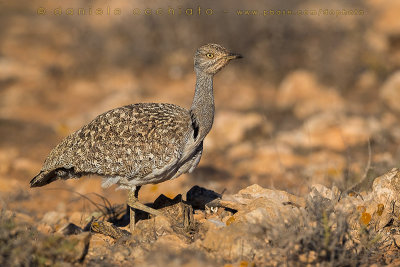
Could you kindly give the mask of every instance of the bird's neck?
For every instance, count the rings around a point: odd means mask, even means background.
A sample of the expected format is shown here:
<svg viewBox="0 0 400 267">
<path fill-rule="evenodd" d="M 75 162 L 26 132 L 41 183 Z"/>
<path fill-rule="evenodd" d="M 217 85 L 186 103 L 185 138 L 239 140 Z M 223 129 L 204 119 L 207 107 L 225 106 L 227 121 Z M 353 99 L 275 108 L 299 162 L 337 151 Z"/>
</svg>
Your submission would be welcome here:
<svg viewBox="0 0 400 267">
<path fill-rule="evenodd" d="M 194 97 L 190 111 L 191 110 L 192 115 L 194 115 L 194 119 L 198 125 L 198 139 L 201 140 L 209 133 L 213 124 L 214 115 L 215 109 L 214 105 L 213 86 L 213 76 L 200 71 L 196 70 L 196 84 Z"/>
</svg>

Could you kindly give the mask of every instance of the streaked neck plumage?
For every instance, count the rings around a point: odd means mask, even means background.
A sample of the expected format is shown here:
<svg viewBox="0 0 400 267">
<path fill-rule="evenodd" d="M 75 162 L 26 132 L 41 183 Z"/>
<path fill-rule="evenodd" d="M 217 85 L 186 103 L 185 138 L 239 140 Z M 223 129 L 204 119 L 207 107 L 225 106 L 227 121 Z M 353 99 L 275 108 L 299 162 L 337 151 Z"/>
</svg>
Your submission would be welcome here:
<svg viewBox="0 0 400 267">
<path fill-rule="evenodd" d="M 196 74 L 196 84 L 194 97 L 191 108 L 191 112 L 198 125 L 198 135 L 197 139 L 202 141 L 212 128 L 214 116 L 215 108 L 214 104 L 213 87 L 213 75 L 204 72 L 195 68 Z"/>
</svg>

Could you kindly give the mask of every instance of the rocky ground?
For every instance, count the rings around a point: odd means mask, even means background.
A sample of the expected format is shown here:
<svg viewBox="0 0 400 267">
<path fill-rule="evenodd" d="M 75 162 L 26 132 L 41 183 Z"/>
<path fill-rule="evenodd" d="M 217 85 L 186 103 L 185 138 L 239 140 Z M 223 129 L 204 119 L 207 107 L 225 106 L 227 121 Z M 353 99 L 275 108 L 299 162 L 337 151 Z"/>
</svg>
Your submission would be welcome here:
<svg viewBox="0 0 400 267">
<path fill-rule="evenodd" d="M 397 169 L 400 158 L 400 109 L 399 4 L 395 1 L 354 1 L 369 12 L 367 17 L 314 17 L 229 19 L 229 15 L 204 18 L 137 17 L 123 16 L 118 18 L 37 16 L 37 6 L 52 4 L 37 0 L 28 2 L 11 1 L 0 11 L 0 78 L 0 265 L 10 266 L 97 265 L 194 266 L 302 266 L 306 265 L 341 266 L 399 265 L 399 174 Z M 144 186 L 139 197 L 141 201 L 164 211 L 165 216 L 149 218 L 142 214 L 134 234 L 130 236 L 120 230 L 115 238 L 96 233 L 90 226 L 100 227 L 111 224 L 127 231 L 126 192 L 100 188 L 100 177 L 88 177 L 78 180 L 55 182 L 43 188 L 29 189 L 29 180 L 38 173 L 47 154 L 63 138 L 106 110 L 135 102 L 170 102 L 186 107 L 190 105 L 195 81 L 191 59 L 194 48 L 206 42 L 219 42 L 243 54 L 245 58 L 230 65 L 215 77 L 216 116 L 213 129 L 205 141 L 202 161 L 194 172 L 161 184 Z M 326 8 L 346 8 L 349 1 L 337 1 Z M 305 1 L 299 8 L 321 7 L 317 1 Z M 114 2 L 124 9 L 137 2 L 120 0 Z M 288 8 L 279 1 L 271 1 L 271 8 Z M 234 8 L 240 5 L 222 0 L 220 6 Z M 70 7 L 85 5 L 85 1 L 73 0 Z M 266 8 L 259 3 L 253 8 Z"/>
<path fill-rule="evenodd" d="M 400 193 L 400 170 L 395 169 L 374 179 L 371 192 L 353 193 L 342 192 L 336 187 L 328 188 L 319 184 L 314 185 L 305 197 L 299 197 L 280 190 L 267 189 L 255 184 L 241 190 L 237 193 L 221 195 L 210 190 L 196 186 L 187 192 L 185 201 L 180 194 L 173 199 L 161 195 L 151 206 L 162 211 L 164 215 L 139 220 L 132 235 L 127 231 L 128 217 L 123 206 L 111 206 L 107 203 L 101 204 L 97 213 L 88 214 L 77 212 L 70 216 L 58 211 L 47 212 L 39 222 L 26 214 L 5 210 L 1 213 L 0 222 L 1 262 L 16 266 L 23 265 L 35 265 L 52 266 L 56 264 L 64 266 L 83 264 L 90 266 L 130 265 L 151 266 L 333 266 L 362 266 L 381 265 L 398 266 L 400 262 L 400 238 L 399 223 L 400 209 L 398 205 Z M 116 234 L 110 237 L 92 232 L 105 224 L 118 226 Z"/>
</svg>

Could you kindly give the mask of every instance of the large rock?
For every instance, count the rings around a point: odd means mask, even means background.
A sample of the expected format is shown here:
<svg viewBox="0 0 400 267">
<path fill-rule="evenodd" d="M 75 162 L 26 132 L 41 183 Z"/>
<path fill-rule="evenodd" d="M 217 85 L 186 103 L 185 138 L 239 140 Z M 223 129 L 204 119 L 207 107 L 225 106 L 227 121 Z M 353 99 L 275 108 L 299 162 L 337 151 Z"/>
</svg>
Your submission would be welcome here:
<svg viewBox="0 0 400 267">
<path fill-rule="evenodd" d="M 390 171 L 375 179 L 372 186 L 372 190 L 368 192 L 362 192 L 350 195 L 340 199 L 340 201 L 335 205 L 335 209 L 345 214 L 350 214 L 349 221 L 352 228 L 357 230 L 362 225 L 366 226 L 373 225 L 374 231 L 381 231 L 392 222 L 397 224 L 400 213 L 400 172 L 396 167 Z M 319 192 L 328 196 L 331 195 L 328 189 L 320 189 L 324 187 L 320 185 Z"/>
<path fill-rule="evenodd" d="M 375 222 L 377 229 L 381 229 L 386 226 L 392 220 L 398 220 L 400 213 L 400 173 L 399 169 L 395 168 L 394 169 L 375 179 L 372 186 L 373 191 L 372 192 L 370 201 L 368 203 L 366 211 L 373 215 L 376 217 Z"/>
<path fill-rule="evenodd" d="M 396 203 L 400 203 L 400 173 L 399 169 L 395 168 L 394 169 L 375 179 L 372 186 L 373 192 L 373 196 L 374 201 L 382 203 L 388 204 L 392 202 Z"/>
<path fill-rule="evenodd" d="M 244 223 L 257 224 L 278 222 L 284 218 L 290 218 L 298 215 L 300 211 L 300 208 L 305 206 L 305 200 L 301 198 L 283 191 L 266 189 L 256 184 L 239 191 L 238 194 L 232 195 L 224 195 L 221 199 L 217 199 L 206 205 L 213 207 L 224 207 L 238 211 L 233 216 L 226 221 L 227 225 L 238 223 Z"/>
</svg>

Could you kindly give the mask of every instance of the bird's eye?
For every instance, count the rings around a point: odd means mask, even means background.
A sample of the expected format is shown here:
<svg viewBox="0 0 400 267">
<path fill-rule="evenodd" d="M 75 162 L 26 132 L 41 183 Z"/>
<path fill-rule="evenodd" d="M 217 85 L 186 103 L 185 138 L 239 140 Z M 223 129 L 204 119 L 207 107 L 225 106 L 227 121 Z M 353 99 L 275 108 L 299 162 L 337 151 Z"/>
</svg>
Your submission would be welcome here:
<svg viewBox="0 0 400 267">
<path fill-rule="evenodd" d="M 210 53 L 207 53 L 206 56 L 211 59 L 212 58 L 214 57 L 214 54 Z"/>
</svg>

